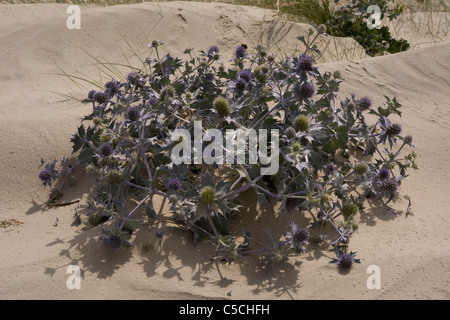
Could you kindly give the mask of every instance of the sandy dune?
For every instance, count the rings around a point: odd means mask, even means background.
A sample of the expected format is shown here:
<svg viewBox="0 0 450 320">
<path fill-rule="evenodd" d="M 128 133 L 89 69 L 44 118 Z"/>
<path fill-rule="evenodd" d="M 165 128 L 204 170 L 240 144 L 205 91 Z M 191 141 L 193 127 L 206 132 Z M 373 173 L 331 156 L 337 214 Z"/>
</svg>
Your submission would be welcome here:
<svg viewBox="0 0 450 320">
<path fill-rule="evenodd" d="M 216 4 L 172 2 L 83 9 L 81 30 L 66 29 L 67 5 L 0 5 L 0 207 L 0 242 L 0 299 L 276 299 L 450 299 L 450 209 L 448 161 L 450 157 L 450 37 L 437 44 L 424 46 L 391 56 L 367 58 L 351 38 L 340 40 L 344 47 L 356 46 L 350 61 L 338 61 L 321 64 L 322 70 L 339 70 L 346 80 L 342 85 L 342 94 L 370 95 L 376 104 L 384 102 L 384 95 L 397 98 L 403 106 L 403 117 L 399 120 L 405 131 L 413 135 L 421 170 L 412 173 L 401 186 L 401 199 L 395 206 L 400 214 L 392 215 L 374 211 L 361 219 L 359 232 L 353 235 L 350 247 L 362 260 L 349 274 L 341 274 L 329 262 L 334 253 L 318 248 L 276 269 L 263 269 L 255 256 L 229 266 L 208 263 L 213 250 L 208 244 L 192 245 L 192 237 L 163 220 L 136 234 L 135 249 L 110 252 L 98 240 L 99 228 L 88 230 L 73 224 L 74 205 L 49 209 L 44 205 L 47 194 L 36 177 L 41 157 L 48 159 L 71 155 L 70 136 L 90 107 L 58 96 L 55 92 L 82 98 L 92 86 L 79 87 L 58 74 L 61 68 L 68 73 L 104 82 L 91 55 L 103 61 L 139 65 L 139 60 L 130 49 L 134 49 L 138 56 L 145 58 L 149 52 L 145 46 L 155 38 L 166 42 L 164 49 L 179 57 L 185 48 L 206 49 L 213 44 L 218 45 L 224 54 L 230 55 L 235 46 L 243 42 L 253 46 L 260 42 L 276 52 L 291 53 L 299 44 L 295 37 L 306 32 L 310 26 L 277 20 L 275 12 L 255 8 Z M 258 216 L 256 209 L 250 206 L 242 213 L 242 223 L 287 225 L 283 217 Z M 92 183 L 80 175 L 79 184 L 65 193 L 64 200 L 80 199 L 81 206 L 85 203 Z M 79 265 L 83 274 L 80 290 L 67 290 L 68 265 Z M 370 290 L 366 287 L 367 269 L 372 264 L 381 268 L 381 290 Z M 327 50 L 323 61 L 337 60 L 345 55 Z M 159 244 L 154 231 L 164 230 L 167 237 Z M 411 215 L 404 217 L 409 198 L 413 202 Z M 331 39 L 323 38 L 324 45 Z"/>
</svg>

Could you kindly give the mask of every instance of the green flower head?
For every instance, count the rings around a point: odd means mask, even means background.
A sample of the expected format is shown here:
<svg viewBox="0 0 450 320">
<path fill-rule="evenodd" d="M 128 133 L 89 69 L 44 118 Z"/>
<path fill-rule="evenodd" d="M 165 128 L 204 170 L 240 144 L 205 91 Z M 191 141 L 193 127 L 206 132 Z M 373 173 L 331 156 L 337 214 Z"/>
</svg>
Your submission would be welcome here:
<svg viewBox="0 0 450 320">
<path fill-rule="evenodd" d="M 112 184 L 119 184 L 123 182 L 123 177 L 122 173 L 117 170 L 110 170 L 108 174 L 108 181 Z"/>
<path fill-rule="evenodd" d="M 173 98 L 175 95 L 175 89 L 173 86 L 169 85 L 168 85 L 164 87 L 163 87 L 160 93 L 160 101 L 164 101 L 167 99 Z"/>
<path fill-rule="evenodd" d="M 357 211 L 358 213 L 358 208 L 356 204 L 351 203 L 343 205 L 342 210 L 342 212 L 344 216 L 346 219 L 352 216 L 356 215 Z"/>
<path fill-rule="evenodd" d="M 205 186 L 207 187 L 203 187 L 200 191 L 200 200 L 204 203 L 209 204 L 215 201 L 216 197 L 216 192 L 214 188 L 210 186 Z"/>
<path fill-rule="evenodd" d="M 214 100 L 213 104 L 215 109 L 219 115 L 224 116 L 228 116 L 231 112 L 231 110 L 230 105 L 227 99 L 223 97 L 218 97 Z"/>
<path fill-rule="evenodd" d="M 368 171 L 368 165 L 366 163 L 362 162 L 355 164 L 354 168 L 355 172 L 359 175 L 363 175 L 367 173 Z"/>
<path fill-rule="evenodd" d="M 309 120 L 307 116 L 303 115 L 300 115 L 296 117 L 294 121 L 294 128 L 298 131 L 307 131 L 309 128 Z"/>
</svg>

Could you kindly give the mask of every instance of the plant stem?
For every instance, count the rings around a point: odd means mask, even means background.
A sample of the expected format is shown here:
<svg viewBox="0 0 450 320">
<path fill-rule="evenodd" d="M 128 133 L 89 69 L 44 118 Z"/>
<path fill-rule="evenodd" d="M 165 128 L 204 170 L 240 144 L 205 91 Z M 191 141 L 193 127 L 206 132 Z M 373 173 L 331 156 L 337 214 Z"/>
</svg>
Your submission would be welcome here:
<svg viewBox="0 0 450 320">
<path fill-rule="evenodd" d="M 221 201 L 222 200 L 230 197 L 234 195 L 244 191 L 252 186 L 252 184 L 250 183 L 248 183 L 246 184 L 238 189 L 237 189 L 226 194 L 218 199 L 217 201 Z"/>
<path fill-rule="evenodd" d="M 259 119 L 250 129 L 254 129 L 256 127 L 263 121 L 272 113 L 280 107 L 285 103 L 290 101 L 294 99 L 296 97 L 292 97 L 282 100 L 279 102 L 270 110 Z"/>
<path fill-rule="evenodd" d="M 140 189 L 145 190 L 150 192 L 151 190 L 151 188 L 146 187 L 135 184 L 130 182 L 131 181 L 126 180 L 125 183 L 130 186 L 133 187 Z"/>
<path fill-rule="evenodd" d="M 386 167 L 388 165 L 398 156 L 402 149 L 406 144 L 404 141 L 402 145 L 399 149 L 394 156 L 395 157 L 393 157 L 386 163 Z"/>
<path fill-rule="evenodd" d="M 142 132 L 141 132 L 139 124 L 137 122 L 136 127 L 137 125 L 137 130 L 139 135 L 139 139 L 140 143 L 139 142 L 139 147 L 141 151 L 141 155 L 143 158 L 144 163 L 148 174 L 148 177 L 150 181 L 152 180 L 152 176 L 149 164 L 145 153 L 144 146 L 145 143 L 144 142 Z"/>
<path fill-rule="evenodd" d="M 212 220 L 211 216 L 207 213 L 206 216 L 209 223 L 216 237 L 219 237 L 220 235 L 217 230 L 215 226 L 213 221 Z"/>
<path fill-rule="evenodd" d="M 150 198 L 152 194 L 150 193 L 134 208 L 122 222 L 120 226 L 121 231 L 124 225 L 139 207 L 140 207 Z"/>
<path fill-rule="evenodd" d="M 111 133 L 115 136 L 119 138 L 119 139 L 123 139 L 123 140 L 136 146 L 138 146 L 138 143 L 134 142 L 136 141 L 133 141 L 121 136 L 106 126 L 103 123 L 99 125 L 105 130 Z"/>
</svg>

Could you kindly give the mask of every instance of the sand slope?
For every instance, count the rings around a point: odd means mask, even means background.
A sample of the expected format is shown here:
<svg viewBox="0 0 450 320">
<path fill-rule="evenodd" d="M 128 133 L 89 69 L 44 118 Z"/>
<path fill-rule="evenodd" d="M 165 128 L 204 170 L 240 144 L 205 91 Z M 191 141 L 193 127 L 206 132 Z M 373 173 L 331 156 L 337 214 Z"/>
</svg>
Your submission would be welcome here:
<svg viewBox="0 0 450 320">
<path fill-rule="evenodd" d="M 139 60 L 127 45 L 126 40 L 140 57 L 146 57 L 148 50 L 145 46 L 155 38 L 166 42 L 165 50 L 180 56 L 185 48 L 205 49 L 216 43 L 228 56 L 238 43 L 244 42 L 251 46 L 261 42 L 274 50 L 294 50 L 297 43 L 295 36 L 306 32 L 309 26 L 279 21 L 272 11 L 227 5 L 173 2 L 157 4 L 153 3 L 105 8 L 82 8 L 82 30 L 66 29 L 66 5 L 0 5 L 0 147 L 0 220 L 17 219 L 19 223 L 0 227 L 0 299 L 88 299 L 95 298 L 118 299 L 207 299 L 225 298 L 238 299 L 448 299 L 450 295 L 450 244 L 448 236 L 450 206 L 447 163 L 450 158 L 450 82 L 450 41 L 390 56 L 322 64 L 322 70 L 340 70 L 346 81 L 342 86 L 342 94 L 368 95 L 378 104 L 384 101 L 383 95 L 394 96 L 404 105 L 401 123 L 405 131 L 413 135 L 421 168 L 402 184 L 400 201 L 395 205 L 400 213 L 396 216 L 375 211 L 361 220 L 359 232 L 352 237 L 351 249 L 358 252 L 361 262 L 348 274 L 340 274 L 328 261 L 334 254 L 318 249 L 274 270 L 262 269 L 255 256 L 229 266 L 212 264 L 207 261 L 213 252 L 206 243 L 194 248 L 190 235 L 175 228 L 166 221 L 161 221 L 136 235 L 136 249 L 113 252 L 106 250 L 98 240 L 99 228 L 88 230 L 72 224 L 75 205 L 49 209 L 43 206 L 47 194 L 37 179 L 40 157 L 50 159 L 71 155 L 70 136 L 89 107 L 56 95 L 51 91 L 83 97 L 91 87 L 79 88 L 66 78 L 57 75 L 60 67 L 69 73 L 104 81 L 87 53 L 106 61 L 139 65 Z M 255 225 L 267 223 L 287 225 L 283 217 L 257 219 L 258 212 L 250 205 L 239 219 Z M 82 290 L 67 290 L 68 265 L 78 265 L 83 272 Z M 382 290 L 368 290 L 366 268 L 371 265 L 381 266 Z M 79 199 L 85 203 L 91 184 L 87 179 L 81 179 L 78 186 L 64 194 L 64 200 Z M 157 242 L 154 231 L 164 230 L 167 236 L 161 244 Z M 404 217 L 409 198 L 413 202 L 412 215 Z M 348 46 L 355 43 L 346 39 Z"/>
</svg>

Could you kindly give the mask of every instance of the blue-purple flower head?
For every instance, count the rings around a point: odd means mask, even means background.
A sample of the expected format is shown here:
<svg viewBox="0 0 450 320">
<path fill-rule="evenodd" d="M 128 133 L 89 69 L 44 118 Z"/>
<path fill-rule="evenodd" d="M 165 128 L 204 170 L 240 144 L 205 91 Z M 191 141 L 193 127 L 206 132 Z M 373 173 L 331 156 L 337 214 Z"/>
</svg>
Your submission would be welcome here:
<svg viewBox="0 0 450 320">
<path fill-rule="evenodd" d="M 324 168 L 324 172 L 329 175 L 334 173 L 336 169 L 335 165 L 333 163 L 329 163 L 327 164 L 326 164 Z"/>
<path fill-rule="evenodd" d="M 247 82 L 243 79 L 242 78 L 238 78 L 234 83 L 234 88 L 239 92 L 243 91 L 246 87 L 247 86 Z"/>
<path fill-rule="evenodd" d="M 107 142 L 107 143 L 102 144 L 100 148 L 100 154 L 104 157 L 108 157 L 112 154 L 113 150 L 111 144 Z"/>
<path fill-rule="evenodd" d="M 243 58 L 247 56 L 246 46 L 242 45 L 241 45 L 237 47 L 235 51 L 235 54 L 237 58 Z"/>
<path fill-rule="evenodd" d="M 180 189 L 181 187 L 181 182 L 178 178 L 174 177 L 176 178 L 172 178 L 169 180 L 167 185 L 170 190 L 172 191 L 176 191 Z"/>
<path fill-rule="evenodd" d="M 210 58 L 211 59 L 218 60 L 220 58 L 219 53 L 219 48 L 217 46 L 213 45 L 214 46 L 210 46 L 207 52 L 207 53 Z"/>
<path fill-rule="evenodd" d="M 149 105 L 154 105 L 158 103 L 159 101 L 159 99 L 153 96 L 152 96 L 147 100 L 149 101 L 147 101 Z"/>
<path fill-rule="evenodd" d="M 304 253 L 306 250 L 306 246 L 309 244 L 308 241 L 310 234 L 308 230 L 304 228 L 299 228 L 298 225 L 292 222 L 290 226 L 291 226 L 291 228 L 290 232 L 287 232 L 286 237 L 287 240 L 290 244 L 292 249 L 297 253 Z"/>
<path fill-rule="evenodd" d="M 388 192 L 391 196 L 396 194 L 399 188 L 399 186 L 398 181 L 394 178 L 390 178 L 392 179 L 389 179 L 384 182 L 383 189 Z"/>
<path fill-rule="evenodd" d="M 110 95 L 110 96 L 114 96 L 116 94 L 120 91 L 120 86 L 119 82 L 114 81 L 110 81 L 106 83 L 105 86 L 106 91 L 104 91 Z"/>
<path fill-rule="evenodd" d="M 94 100 L 94 96 L 96 92 L 95 90 L 90 90 L 88 94 L 88 99 L 90 100 Z"/>
<path fill-rule="evenodd" d="M 122 239 L 120 235 L 112 234 L 106 240 L 106 245 L 112 249 L 119 249 L 122 244 Z"/>
<path fill-rule="evenodd" d="M 139 83 L 140 75 L 138 73 L 134 72 L 130 72 L 127 76 L 127 78 L 128 82 L 134 85 L 138 84 Z"/>
<path fill-rule="evenodd" d="M 297 87 L 297 96 L 301 99 L 309 99 L 314 96 L 315 92 L 316 92 L 313 84 L 309 82 L 305 82 L 299 87 Z"/>
<path fill-rule="evenodd" d="M 213 45 L 211 46 L 210 46 L 207 53 L 209 54 L 207 55 L 211 55 L 211 56 L 217 53 L 219 53 L 219 48 L 217 46 Z"/>
<path fill-rule="evenodd" d="M 102 92 L 95 92 L 93 95 L 93 100 L 99 104 L 101 104 L 105 103 L 108 99 L 108 97 L 106 93 Z"/>
<path fill-rule="evenodd" d="M 51 162 L 53 163 L 46 163 L 45 168 L 41 170 L 40 171 L 38 175 L 39 178 L 42 183 L 45 187 L 50 186 L 52 189 L 52 183 L 59 175 L 55 168 L 56 161 Z"/>
<path fill-rule="evenodd" d="M 133 82 L 136 78 L 136 74 L 137 76 L 136 72 L 131 72 L 127 75 L 127 79 L 129 82 Z"/>
<path fill-rule="evenodd" d="M 238 75 L 238 78 L 241 79 L 245 80 L 247 83 L 250 82 L 252 76 L 250 71 L 247 69 L 243 69 L 245 70 L 241 70 Z"/>
<path fill-rule="evenodd" d="M 361 111 L 365 111 L 369 109 L 372 105 L 372 100 L 368 97 L 364 97 L 360 99 L 359 99 L 356 104 Z"/>
<path fill-rule="evenodd" d="M 114 229 L 110 230 L 102 228 L 102 235 L 101 239 L 103 240 L 104 244 L 110 248 L 115 250 L 120 248 L 122 246 L 126 247 L 130 247 L 133 245 L 124 237 L 126 236 L 125 232 L 132 232 L 132 229 L 127 227 L 128 226 L 124 225 L 119 228 L 120 227 L 114 227 Z"/>
<path fill-rule="evenodd" d="M 337 264 L 338 268 L 343 269 L 349 269 L 353 266 L 355 254 L 351 254 L 343 253 L 338 260 Z"/>
<path fill-rule="evenodd" d="M 342 249 L 336 249 L 335 253 L 336 253 L 337 258 L 333 259 L 330 263 L 336 263 L 338 268 L 342 270 L 347 270 L 351 269 L 354 263 L 360 263 L 360 259 L 355 259 L 356 253 L 357 252 L 352 252 L 348 253 Z"/>
<path fill-rule="evenodd" d="M 51 171 L 50 170 L 46 168 L 46 169 L 41 170 L 38 175 L 40 180 L 45 184 L 47 184 L 51 181 L 52 177 Z"/>
<path fill-rule="evenodd" d="M 301 55 L 301 56 L 298 63 L 298 69 L 305 72 L 309 72 L 314 70 L 314 61 L 312 57 L 310 56 Z"/>
<path fill-rule="evenodd" d="M 380 179 L 384 180 L 388 178 L 389 178 L 390 173 L 388 169 L 384 167 L 382 168 L 378 171 L 378 175 Z"/>
<path fill-rule="evenodd" d="M 132 106 L 127 110 L 126 114 L 128 119 L 133 122 L 138 120 L 140 117 L 140 108 L 136 106 Z"/>
<path fill-rule="evenodd" d="M 386 134 L 389 136 L 395 136 L 399 135 L 402 131 L 402 128 L 400 124 L 395 123 L 390 125 L 386 128 Z"/>
<path fill-rule="evenodd" d="M 205 76 L 205 80 L 206 80 L 210 82 L 214 82 L 215 81 L 215 77 L 214 73 L 206 73 Z"/>
</svg>

